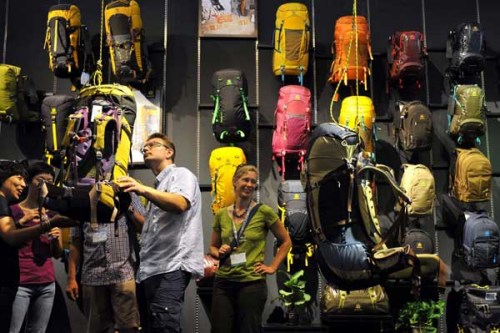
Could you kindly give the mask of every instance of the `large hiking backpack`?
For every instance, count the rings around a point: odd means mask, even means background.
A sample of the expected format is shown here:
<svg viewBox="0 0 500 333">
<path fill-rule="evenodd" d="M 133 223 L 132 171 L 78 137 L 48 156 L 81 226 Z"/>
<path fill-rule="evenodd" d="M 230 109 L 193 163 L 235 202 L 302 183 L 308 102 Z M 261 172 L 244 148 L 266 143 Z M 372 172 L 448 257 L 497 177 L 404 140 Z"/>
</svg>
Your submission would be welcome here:
<svg viewBox="0 0 500 333">
<path fill-rule="evenodd" d="M 425 216 L 433 213 L 436 196 L 435 191 L 435 181 L 431 171 L 424 164 L 411 165 L 413 164 L 402 164 L 403 174 L 400 182 L 400 186 L 411 200 L 411 202 L 408 206 L 407 213 L 410 216 Z"/>
<path fill-rule="evenodd" d="M 8 123 L 20 123 L 40 121 L 40 113 L 35 111 L 38 106 L 38 96 L 32 80 L 28 77 L 21 74 L 21 68 L 16 66 L 5 64 L 0 64 L 0 121 Z"/>
<path fill-rule="evenodd" d="M 491 163 L 487 157 L 477 148 L 464 149 L 462 148 L 456 148 L 457 157 L 456 161 L 452 192 L 455 198 L 465 203 L 486 201 L 490 200 L 491 196 L 492 168 Z"/>
<path fill-rule="evenodd" d="M 144 34 L 142 21 L 138 2 L 134 0 L 115 0 L 106 5 L 105 12 L 105 24 L 107 40 L 111 59 L 111 65 L 113 73 L 122 83 L 147 79 L 149 73 L 148 62 L 145 55 L 143 41 L 144 43 Z"/>
<path fill-rule="evenodd" d="M 246 157 L 242 149 L 238 147 L 221 147 L 213 150 L 210 155 L 209 161 L 209 165 L 211 181 L 211 190 L 212 202 L 211 206 L 213 214 L 216 214 L 218 210 L 234 203 L 235 197 L 233 186 L 233 177 L 236 170 L 239 165 L 246 163 Z"/>
<path fill-rule="evenodd" d="M 484 135 L 485 129 L 485 114 L 486 108 L 484 91 L 476 85 L 456 85 L 453 89 L 453 93 L 450 99 L 448 116 L 449 124 L 449 132 L 452 137 L 456 138 L 459 143 L 463 140 L 477 140 L 480 136 Z"/>
<path fill-rule="evenodd" d="M 366 91 L 368 75 L 371 75 L 370 69 L 368 61 L 373 59 L 371 48 L 371 44 L 369 27 L 366 18 L 362 16 L 343 16 L 336 21 L 334 35 L 334 42 L 332 46 L 332 54 L 335 56 L 331 66 L 329 81 L 331 83 L 337 83 L 343 81 L 347 85 L 348 81 L 358 81 L 363 83 Z"/>
<path fill-rule="evenodd" d="M 224 69 L 215 72 L 212 77 L 212 97 L 215 103 L 212 121 L 212 125 L 213 133 L 217 141 L 224 143 L 234 143 L 248 140 L 251 129 L 251 120 L 247 105 L 248 86 L 245 74 L 242 71 L 234 69 Z"/>
<path fill-rule="evenodd" d="M 41 111 L 43 122 L 43 130 L 45 134 L 45 158 L 48 163 L 55 166 L 60 166 L 60 159 L 61 145 L 66 129 L 68 121 L 68 117 L 75 111 L 76 100 L 73 96 L 65 95 L 54 95 L 45 97 L 42 103 Z"/>
<path fill-rule="evenodd" d="M 399 88 L 403 88 L 406 83 L 416 83 L 419 88 L 424 77 L 424 58 L 426 55 L 426 51 L 424 45 L 424 38 L 422 33 L 417 31 L 398 31 L 390 38 L 391 48 L 390 56 L 392 64 L 389 71 L 390 80 Z"/>
<path fill-rule="evenodd" d="M 398 147 L 406 151 L 422 151 L 431 149 L 432 145 L 433 128 L 432 123 L 432 116 L 430 111 L 421 101 L 412 101 L 407 103 L 403 102 L 399 102 L 399 113 L 394 118 L 395 143 Z"/>
<path fill-rule="evenodd" d="M 475 213 L 477 212 L 465 212 L 466 219 L 463 228 L 463 233 L 461 236 L 461 254 L 468 268 L 472 270 L 488 268 L 492 268 L 500 266 L 500 234 L 498 226 L 485 212 Z"/>
<path fill-rule="evenodd" d="M 81 24 L 81 16 L 79 8 L 75 5 L 69 4 L 60 4 L 51 6 L 48 13 L 47 28 L 44 47 L 47 51 L 49 56 L 49 67 L 56 77 L 63 78 L 74 78 L 79 77 L 82 72 L 90 64 L 86 63 L 91 59 L 90 43 L 86 26 Z"/>
<path fill-rule="evenodd" d="M 276 13 L 276 18 L 274 40 L 273 65 L 273 71 L 276 76 L 281 75 L 282 81 L 284 81 L 284 75 L 298 75 L 301 86 L 303 83 L 303 76 L 307 73 L 309 57 L 310 25 L 307 7 L 303 4 L 299 3 L 286 3 L 279 6 Z"/>
<path fill-rule="evenodd" d="M 301 166 L 305 155 L 309 138 L 311 126 L 311 93 L 308 88 L 296 85 L 288 85 L 279 89 L 279 96 L 275 113 L 275 123 L 276 127 L 273 133 L 272 144 L 272 149 L 273 157 L 278 160 L 281 159 L 281 170 L 283 179 L 285 174 L 285 156 L 292 154 L 297 155 Z"/>
<path fill-rule="evenodd" d="M 462 23 L 449 33 L 447 42 L 446 55 L 450 63 L 448 69 L 451 75 L 461 77 L 465 75 L 478 74 L 485 68 L 485 50 L 484 33 L 481 26 L 478 22 L 468 22 L 466 23 Z"/>
<path fill-rule="evenodd" d="M 317 245 L 317 258 L 320 269 L 327 281 L 344 290 L 354 290 L 366 288 L 380 283 L 392 272 L 406 268 L 416 262 L 408 248 L 386 248 L 384 239 L 381 234 L 372 189 L 373 180 L 366 176 L 370 173 L 382 176 L 405 202 L 410 202 L 386 167 L 373 167 L 361 155 L 355 156 L 359 143 L 357 133 L 336 123 L 325 123 L 319 125 L 312 133 L 306 157 L 306 163 L 302 179 L 306 186 L 308 210 L 313 232 Z M 400 214 L 393 231 L 402 225 L 404 214 Z"/>
<path fill-rule="evenodd" d="M 103 180 L 115 180 L 118 176 L 127 174 L 130 155 L 132 129 L 131 125 L 135 120 L 136 110 L 134 94 L 128 87 L 115 84 L 111 85 L 91 86 L 81 90 L 77 100 L 75 112 L 68 117 L 68 124 L 61 145 L 63 150 L 62 155 L 68 157 L 60 161 L 66 164 L 61 167 L 63 177 L 60 181 L 74 186 L 93 183 Z M 117 166 L 120 170 L 117 174 Z"/>
<path fill-rule="evenodd" d="M 375 116 L 376 117 L 374 106 L 371 98 L 364 96 L 350 96 L 343 99 L 341 106 L 339 117 L 339 123 L 359 133 L 363 143 L 363 150 L 370 155 L 374 154 L 375 151 L 374 138 Z"/>
</svg>

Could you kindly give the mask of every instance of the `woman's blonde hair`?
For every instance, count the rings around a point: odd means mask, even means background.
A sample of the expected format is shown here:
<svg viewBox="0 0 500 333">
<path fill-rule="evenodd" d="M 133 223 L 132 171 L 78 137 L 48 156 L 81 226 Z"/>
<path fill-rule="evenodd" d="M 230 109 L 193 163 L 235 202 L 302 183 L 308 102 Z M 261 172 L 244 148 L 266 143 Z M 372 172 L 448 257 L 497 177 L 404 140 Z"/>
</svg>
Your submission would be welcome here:
<svg viewBox="0 0 500 333">
<path fill-rule="evenodd" d="M 259 174 L 257 167 L 253 165 L 249 164 L 242 164 L 237 167 L 233 176 L 233 183 L 237 181 L 241 178 L 247 173 L 250 172 L 255 172 L 258 178 Z"/>
</svg>

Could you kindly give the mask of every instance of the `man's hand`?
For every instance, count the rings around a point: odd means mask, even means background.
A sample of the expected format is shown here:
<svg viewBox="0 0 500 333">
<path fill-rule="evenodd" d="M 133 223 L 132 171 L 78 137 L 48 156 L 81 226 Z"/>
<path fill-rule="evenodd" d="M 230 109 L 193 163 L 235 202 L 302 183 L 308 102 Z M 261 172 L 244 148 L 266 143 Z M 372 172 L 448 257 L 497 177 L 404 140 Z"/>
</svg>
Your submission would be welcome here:
<svg viewBox="0 0 500 333">
<path fill-rule="evenodd" d="M 128 176 L 124 176 L 117 179 L 116 182 L 121 191 L 126 192 L 133 192 L 138 194 L 139 195 L 144 195 L 146 191 L 145 189 L 146 187 L 133 178 Z"/>
<path fill-rule="evenodd" d="M 79 296 L 79 288 L 76 279 L 72 278 L 68 278 L 66 291 L 67 295 L 71 300 L 76 301 L 76 300 Z"/>
</svg>

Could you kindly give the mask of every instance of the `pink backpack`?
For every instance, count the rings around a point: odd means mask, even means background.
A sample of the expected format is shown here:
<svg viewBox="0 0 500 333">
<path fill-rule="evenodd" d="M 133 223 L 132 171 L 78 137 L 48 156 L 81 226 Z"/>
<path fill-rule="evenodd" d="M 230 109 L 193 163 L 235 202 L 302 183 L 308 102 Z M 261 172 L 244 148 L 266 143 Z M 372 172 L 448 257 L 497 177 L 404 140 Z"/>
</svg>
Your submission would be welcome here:
<svg viewBox="0 0 500 333">
<path fill-rule="evenodd" d="M 297 85 L 287 85 L 279 89 L 279 96 L 275 113 L 275 123 L 276 127 L 273 133 L 272 146 L 273 159 L 277 160 L 281 159 L 281 173 L 284 180 L 285 166 L 285 155 L 292 154 L 296 154 L 301 168 L 302 166 L 309 139 L 311 123 L 311 93 L 309 89 L 305 87 Z"/>
</svg>

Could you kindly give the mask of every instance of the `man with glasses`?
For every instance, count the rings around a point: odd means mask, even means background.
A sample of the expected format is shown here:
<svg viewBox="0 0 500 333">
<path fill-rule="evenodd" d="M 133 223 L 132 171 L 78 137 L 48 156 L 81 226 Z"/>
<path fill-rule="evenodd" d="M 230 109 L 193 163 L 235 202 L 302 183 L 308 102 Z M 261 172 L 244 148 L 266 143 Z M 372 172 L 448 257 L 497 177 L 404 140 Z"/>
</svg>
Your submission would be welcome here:
<svg viewBox="0 0 500 333">
<path fill-rule="evenodd" d="M 200 278 L 203 274 L 203 253 L 201 203 L 201 194 L 196 176 L 186 168 L 174 165 L 175 155 L 175 147 L 168 137 L 160 133 L 154 133 L 148 137 L 142 149 L 145 163 L 152 171 L 156 177 L 154 188 L 141 184 L 131 177 L 123 177 L 118 180 L 120 188 L 126 192 L 134 192 L 146 198 L 149 202 L 143 221 L 141 237 L 140 264 L 136 280 L 142 284 L 147 305 L 147 332 L 180 332 L 181 311 L 184 299 L 184 292 L 191 278 Z"/>
</svg>

